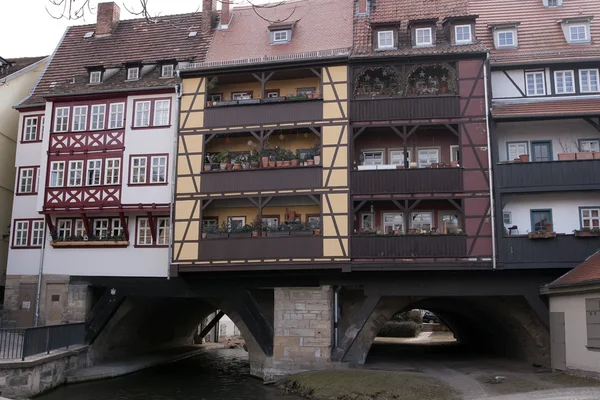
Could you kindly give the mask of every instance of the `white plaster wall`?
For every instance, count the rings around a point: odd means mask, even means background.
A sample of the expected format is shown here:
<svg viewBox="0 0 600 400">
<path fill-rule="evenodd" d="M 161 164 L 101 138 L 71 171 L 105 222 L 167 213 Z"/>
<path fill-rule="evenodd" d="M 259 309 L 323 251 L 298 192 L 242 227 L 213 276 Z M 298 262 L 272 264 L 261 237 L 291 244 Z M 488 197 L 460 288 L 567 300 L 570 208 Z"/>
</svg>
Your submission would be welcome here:
<svg viewBox="0 0 600 400">
<path fill-rule="evenodd" d="M 552 140 L 553 159 L 557 161 L 559 153 L 572 152 L 578 151 L 574 143 L 577 143 L 578 139 L 590 139 L 595 138 L 600 139 L 600 133 L 590 124 L 582 119 L 567 119 L 563 120 L 526 121 L 514 122 L 502 122 L 497 124 L 495 134 L 496 135 L 499 155 L 499 161 L 507 161 L 507 142 L 528 141 L 529 151 L 531 151 L 531 141 Z"/>
<path fill-rule="evenodd" d="M 579 192 L 570 192 L 568 193 L 556 193 L 525 195 L 504 195 L 502 199 L 508 201 L 503 210 L 505 212 L 511 212 L 512 224 L 506 224 L 505 226 L 510 226 L 517 225 L 519 234 L 525 234 L 531 231 L 531 225 L 530 210 L 535 209 L 552 209 L 553 228 L 555 232 L 560 233 L 572 234 L 574 229 L 580 229 L 579 207 L 584 206 L 596 206 L 600 207 L 600 197 L 597 193 Z M 514 231 L 513 234 L 518 232 Z"/>
<path fill-rule="evenodd" d="M 518 98 L 522 97 L 520 92 L 502 71 L 491 71 L 492 95 L 493 99 L 510 98 Z M 525 81 L 524 70 L 521 69 L 517 70 L 509 70 L 507 73 L 522 91 L 526 94 L 525 87 Z"/>
<path fill-rule="evenodd" d="M 592 372 L 600 372 L 600 351 L 588 350 L 586 346 L 587 344 L 587 336 L 585 302 L 586 298 L 595 298 L 600 297 L 600 293 L 592 293 L 588 294 L 577 294 L 561 296 L 550 296 L 549 303 L 551 312 L 565 312 L 566 341 L 566 364 L 568 369 L 574 369 Z"/>
<path fill-rule="evenodd" d="M 219 322 L 219 334 L 220 338 L 223 338 L 232 336 L 236 335 L 235 328 L 235 324 L 234 323 L 228 316 L 224 315 Z M 240 334 L 238 330 L 237 335 L 241 335 Z M 223 328 L 225 331 L 225 333 L 223 333 Z"/>
</svg>

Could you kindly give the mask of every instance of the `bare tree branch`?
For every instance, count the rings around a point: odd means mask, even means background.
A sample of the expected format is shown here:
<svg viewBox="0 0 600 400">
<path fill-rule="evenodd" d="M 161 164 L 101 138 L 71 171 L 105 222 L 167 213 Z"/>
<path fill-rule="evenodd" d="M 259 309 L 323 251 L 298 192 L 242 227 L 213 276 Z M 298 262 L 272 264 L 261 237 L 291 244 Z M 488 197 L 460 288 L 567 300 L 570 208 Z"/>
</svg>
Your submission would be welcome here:
<svg viewBox="0 0 600 400">
<path fill-rule="evenodd" d="M 93 14 L 93 8 L 91 7 L 90 0 L 78 0 L 81 4 L 75 5 L 76 0 L 48 0 L 51 6 L 58 10 L 60 14 L 54 15 L 48 8 L 48 6 L 45 7 L 47 12 L 52 18 L 57 19 L 77 20 L 85 17 L 86 13 Z"/>
</svg>

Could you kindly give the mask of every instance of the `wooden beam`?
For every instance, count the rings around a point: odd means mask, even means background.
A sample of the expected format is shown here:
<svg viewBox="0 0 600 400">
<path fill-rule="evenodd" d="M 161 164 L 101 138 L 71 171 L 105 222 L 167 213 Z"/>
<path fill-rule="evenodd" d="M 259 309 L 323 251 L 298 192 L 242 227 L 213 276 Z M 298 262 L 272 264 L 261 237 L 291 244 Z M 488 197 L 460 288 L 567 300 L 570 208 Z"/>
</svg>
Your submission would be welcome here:
<svg viewBox="0 0 600 400">
<path fill-rule="evenodd" d="M 80 215 L 82 219 L 86 233 L 88 236 L 89 237 L 93 236 L 90 228 L 89 221 L 85 213 L 83 211 Z"/>
<path fill-rule="evenodd" d="M 206 200 L 201 200 L 201 202 L 207 201 L 205 203 L 201 205 L 201 210 L 205 210 L 213 201 L 215 199 L 210 199 Z"/>
<path fill-rule="evenodd" d="M 232 302 L 238 314 L 266 356 L 272 356 L 273 352 L 273 347 L 274 333 L 273 328 L 269 323 L 256 300 L 249 291 L 233 295 Z"/>
<path fill-rule="evenodd" d="M 355 132 L 353 136 L 353 140 L 357 139 L 357 137 L 361 135 L 366 129 L 366 127 L 362 127 L 360 128 Z"/>
<path fill-rule="evenodd" d="M 268 132 L 263 135 L 263 141 L 266 141 L 275 130 L 274 129 L 270 129 L 272 130 L 266 131 Z"/>
<path fill-rule="evenodd" d="M 322 76 L 320 72 L 319 72 L 314 68 L 310 68 L 310 69 L 318 78 L 322 79 Z"/>
<path fill-rule="evenodd" d="M 366 322 L 372 314 L 374 310 L 381 298 L 381 296 L 377 294 L 370 294 L 363 302 L 359 310 L 353 315 L 349 317 L 348 329 L 341 334 L 343 335 L 337 346 L 334 350 L 331 356 L 331 361 L 342 361 L 343 359 L 362 330 Z"/>
<path fill-rule="evenodd" d="M 456 203 L 453 199 L 447 199 L 447 201 L 451 203 L 456 209 L 462 213 L 464 213 L 463 208 Z"/>
<path fill-rule="evenodd" d="M 252 197 L 248 197 L 248 200 L 253 203 L 254 206 L 258 208 L 259 206 L 260 197 L 259 196 L 259 201 L 254 200 Z"/>
<path fill-rule="evenodd" d="M 416 132 L 416 131 L 420 126 L 421 125 L 416 125 L 412 127 L 410 131 L 406 134 L 406 138 L 404 139 L 406 139 Z"/>
<path fill-rule="evenodd" d="M 215 136 L 216 138 L 217 133 L 214 133 L 210 134 L 208 138 L 206 138 L 204 143 L 205 145 L 209 143 Z"/>
<path fill-rule="evenodd" d="M 315 128 L 311 126 L 311 127 L 308 128 L 316 135 L 316 136 L 320 138 L 321 137 L 321 133 Z"/>
<path fill-rule="evenodd" d="M 126 241 L 129 241 L 129 232 L 127 222 L 125 218 L 124 212 L 119 212 L 119 216 L 121 223 L 121 224 L 123 231 L 123 235 Z"/>
<path fill-rule="evenodd" d="M 415 201 L 408 209 L 408 211 L 411 211 L 423 200 L 419 199 Z"/>
<path fill-rule="evenodd" d="M 460 133 L 456 130 L 449 124 L 444 124 L 445 127 L 458 137 L 460 138 Z"/>
<path fill-rule="evenodd" d="M 51 236 L 54 241 L 56 238 L 56 232 L 54 224 L 50 215 L 49 214 L 45 214 L 45 217 L 46 225 L 48 228 Z"/>
<path fill-rule="evenodd" d="M 266 199 L 267 200 L 262 201 L 261 207 L 261 211 L 273 198 L 273 196 L 271 196 Z"/>
<path fill-rule="evenodd" d="M 362 200 L 358 205 L 353 208 L 353 212 L 355 213 L 362 208 L 363 205 L 367 203 L 367 200 Z"/>
<path fill-rule="evenodd" d="M 391 129 L 399 136 L 404 139 L 405 132 L 406 131 L 406 127 L 402 127 L 404 128 L 403 130 L 404 132 L 401 132 L 398 128 L 394 126 L 390 126 Z"/>
<path fill-rule="evenodd" d="M 257 133 L 254 131 L 249 131 L 260 143 L 262 140 L 261 135 Z"/>
<path fill-rule="evenodd" d="M 392 199 L 392 201 L 401 211 L 405 211 L 405 208 L 396 200 Z"/>
<path fill-rule="evenodd" d="M 156 223 L 155 219 L 153 216 L 151 211 L 147 211 L 146 213 L 150 227 L 151 234 L 153 242 L 154 243 L 156 243 L 156 227 L 155 223 Z"/>
<path fill-rule="evenodd" d="M 316 204 L 320 206 L 321 204 L 320 200 L 315 196 L 312 194 L 308 194 L 309 198 L 311 198 L 315 203 Z"/>
<path fill-rule="evenodd" d="M 600 132 L 600 124 L 599 124 L 595 122 L 589 117 L 584 117 L 583 119 L 591 125 L 599 132 Z"/>
<path fill-rule="evenodd" d="M 203 339 L 216 325 L 225 314 L 224 312 L 220 310 L 204 329 L 194 338 L 195 343 L 197 343 Z"/>
</svg>

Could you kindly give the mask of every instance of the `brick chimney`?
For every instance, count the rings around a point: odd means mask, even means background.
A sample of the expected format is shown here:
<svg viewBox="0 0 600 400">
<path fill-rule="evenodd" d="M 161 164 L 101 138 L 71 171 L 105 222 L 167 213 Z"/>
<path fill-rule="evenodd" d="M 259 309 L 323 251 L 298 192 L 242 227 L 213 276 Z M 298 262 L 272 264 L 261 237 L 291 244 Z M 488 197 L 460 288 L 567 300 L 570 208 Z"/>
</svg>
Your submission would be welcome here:
<svg viewBox="0 0 600 400">
<path fill-rule="evenodd" d="M 223 29 L 227 29 L 232 19 L 231 4 L 230 0 L 223 0 L 222 3 L 221 9 L 220 24 L 220 28 Z"/>
<path fill-rule="evenodd" d="M 369 10 L 370 0 L 358 0 L 357 11 L 357 15 L 360 16 L 366 16 L 369 14 Z"/>
<path fill-rule="evenodd" d="M 216 0 L 215 1 L 211 0 L 203 0 L 202 3 L 202 10 L 203 12 L 214 11 L 216 10 Z"/>
<path fill-rule="evenodd" d="M 95 32 L 95 36 L 107 36 L 111 34 L 119 21 L 120 13 L 120 8 L 115 2 L 111 2 L 98 3 L 97 20 Z"/>
</svg>

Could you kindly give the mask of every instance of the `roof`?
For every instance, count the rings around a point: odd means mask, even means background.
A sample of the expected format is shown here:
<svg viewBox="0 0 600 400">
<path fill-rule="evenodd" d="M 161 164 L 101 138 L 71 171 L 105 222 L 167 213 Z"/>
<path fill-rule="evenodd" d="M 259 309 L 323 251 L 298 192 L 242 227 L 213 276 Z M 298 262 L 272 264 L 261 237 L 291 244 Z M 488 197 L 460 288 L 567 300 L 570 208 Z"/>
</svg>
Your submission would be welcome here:
<svg viewBox="0 0 600 400">
<path fill-rule="evenodd" d="M 159 22 L 150 22 L 145 19 L 120 20 L 110 36 L 83 38 L 86 33 L 95 31 L 95 25 L 73 26 L 68 28 L 31 97 L 19 106 L 24 106 L 43 103 L 43 97 L 51 94 L 70 93 L 68 94 L 152 87 L 160 83 L 160 87 L 178 82 L 176 78 L 158 80 L 157 68 L 143 75 L 139 80 L 125 83 L 118 73 L 101 84 L 88 85 L 88 67 L 97 66 L 123 68 L 125 63 L 136 62 L 148 64 L 155 64 L 162 61 L 173 60 L 185 62 L 203 60 L 209 45 L 210 37 L 209 29 L 201 30 L 205 26 L 211 26 L 210 13 L 193 13 L 160 17 Z M 199 33 L 191 38 L 187 35 L 194 30 Z"/>
<path fill-rule="evenodd" d="M 573 269 L 548 285 L 550 289 L 569 286 L 577 286 L 585 284 L 591 284 L 600 283 L 600 249 L 583 262 Z"/>
<path fill-rule="evenodd" d="M 469 0 L 377 0 L 368 17 L 360 16 L 355 17 L 354 28 L 354 57 L 431 55 L 452 54 L 477 53 L 486 51 L 485 47 L 477 39 L 473 44 L 465 45 L 453 45 L 446 40 L 443 25 L 445 21 L 456 18 L 474 18 L 478 17 L 469 11 Z M 414 48 L 406 44 L 411 42 L 409 27 L 410 23 L 429 21 L 436 22 L 436 47 Z M 398 34 L 401 47 L 396 50 L 374 51 L 372 38 L 374 25 L 394 25 L 398 27 Z"/>
<path fill-rule="evenodd" d="M 521 101 L 493 102 L 492 109 L 493 118 L 498 119 L 507 118 L 544 117 L 585 116 L 593 116 L 597 115 L 600 108 L 600 97 L 591 97 L 593 98 L 577 99 L 567 98 L 565 99 L 541 100 L 525 102 Z"/>
<path fill-rule="evenodd" d="M 595 18 L 590 23 L 592 44 L 585 44 L 569 45 L 566 41 L 560 24 L 561 20 L 598 14 L 598 0 L 564 0 L 561 7 L 544 8 L 542 0 L 470 0 L 469 11 L 480 15 L 477 26 L 477 35 L 491 51 L 491 63 L 526 63 L 532 61 L 572 58 L 580 58 L 587 59 L 600 57 L 600 18 Z M 506 21 L 519 22 L 518 29 L 518 48 L 513 50 L 495 50 L 491 26 L 506 23 Z"/>
<path fill-rule="evenodd" d="M 36 57 L 12 58 L 8 58 L 4 60 L 10 65 L 7 71 L 9 75 L 13 74 L 25 68 L 42 60 L 48 56 L 40 56 Z"/>
<path fill-rule="evenodd" d="M 352 47 L 352 26 L 353 4 L 352 0 L 300 0 L 286 2 L 270 8 L 237 7 L 232 9 L 232 19 L 229 25 L 228 29 L 216 30 L 206 58 L 207 63 L 214 62 L 260 58 L 268 58 L 287 55 L 347 48 Z M 295 22 L 290 43 L 274 45 L 270 44 L 269 26 Z"/>
</svg>

